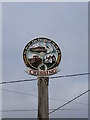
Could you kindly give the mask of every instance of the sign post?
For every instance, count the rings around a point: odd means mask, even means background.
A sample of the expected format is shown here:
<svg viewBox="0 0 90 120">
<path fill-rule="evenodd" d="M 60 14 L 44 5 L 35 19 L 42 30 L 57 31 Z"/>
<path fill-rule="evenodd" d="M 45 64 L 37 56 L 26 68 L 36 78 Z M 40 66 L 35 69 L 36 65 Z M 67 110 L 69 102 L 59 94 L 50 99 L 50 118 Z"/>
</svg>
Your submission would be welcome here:
<svg viewBox="0 0 90 120">
<path fill-rule="evenodd" d="M 57 73 L 58 69 L 57 68 L 60 62 L 61 58 L 61 53 L 60 49 L 57 44 L 53 41 L 47 38 L 37 38 L 33 40 L 28 43 L 25 47 L 23 53 L 23 58 L 26 65 L 28 69 L 27 68 L 27 73 L 31 75 L 37 76 L 38 78 L 38 119 L 43 118 L 48 118 L 49 120 L 49 111 L 48 107 L 49 109 L 48 96 L 48 88 L 49 80 L 49 76 L 54 74 Z"/>
<path fill-rule="evenodd" d="M 38 77 L 38 118 L 49 118 L 49 114 L 48 116 L 49 111 L 48 108 L 49 108 L 48 101 L 48 86 L 49 78 L 47 77 Z"/>
</svg>

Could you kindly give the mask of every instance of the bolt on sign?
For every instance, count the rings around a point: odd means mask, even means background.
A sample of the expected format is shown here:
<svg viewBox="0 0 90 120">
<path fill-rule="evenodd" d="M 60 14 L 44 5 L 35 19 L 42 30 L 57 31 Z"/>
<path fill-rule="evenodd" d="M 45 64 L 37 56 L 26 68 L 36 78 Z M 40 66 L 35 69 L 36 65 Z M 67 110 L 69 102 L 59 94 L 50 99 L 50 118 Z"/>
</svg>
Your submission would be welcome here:
<svg viewBox="0 0 90 120">
<path fill-rule="evenodd" d="M 35 39 L 30 41 L 25 47 L 23 53 L 23 57 L 25 64 L 27 67 L 28 68 L 26 72 L 29 74 L 36 76 L 49 76 L 54 74 L 57 73 L 58 69 L 57 71 L 57 68 L 60 62 L 61 58 L 61 51 L 58 45 L 53 41 L 47 38 L 37 38 Z"/>
</svg>

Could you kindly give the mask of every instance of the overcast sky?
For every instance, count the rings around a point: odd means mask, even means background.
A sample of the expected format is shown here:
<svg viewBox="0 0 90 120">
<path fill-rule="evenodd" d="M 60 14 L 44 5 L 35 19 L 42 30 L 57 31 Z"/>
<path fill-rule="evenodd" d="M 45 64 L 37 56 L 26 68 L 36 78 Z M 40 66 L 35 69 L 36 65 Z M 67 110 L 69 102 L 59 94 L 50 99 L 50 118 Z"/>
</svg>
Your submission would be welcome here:
<svg viewBox="0 0 90 120">
<path fill-rule="evenodd" d="M 31 40 L 38 37 L 44 37 L 49 38 L 55 41 L 59 46 L 61 50 L 62 55 L 61 62 L 59 66 L 59 70 L 62 70 L 57 74 L 53 76 L 63 75 L 88 72 L 88 3 L 71 3 L 67 2 L 69 3 L 3 3 L 3 12 L 2 10 L 3 26 L 2 30 L 3 44 L 2 46 L 3 50 L 3 81 L 26 79 L 36 78 L 36 77 L 29 75 L 24 71 L 27 70 L 27 69 L 23 61 L 23 50 L 26 44 Z M 88 77 L 86 76 L 78 76 L 80 77 L 67 78 L 63 78 L 50 80 L 49 85 L 49 97 L 59 99 L 69 100 L 75 97 L 88 89 Z M 24 95 L 3 91 L 3 110 L 12 109 L 38 109 L 38 98 L 32 96 Z M 81 110 L 69 110 L 57 111 L 49 116 L 52 118 L 52 117 L 63 118 L 87 118 L 88 116 L 88 106 L 86 105 L 82 105 L 71 103 L 71 104 L 63 108 L 68 109 L 83 109 Z M 11 90 L 15 91 L 22 92 L 38 96 L 38 90 L 37 81 L 32 81 L 34 82 L 27 82 L 3 85 L 3 89 Z M 20 118 L 26 117 L 35 118 L 37 117 L 37 113 L 38 112 L 35 111 L 31 112 L 13 112 L 3 113 L 3 117 L 22 117 Z M 56 108 L 65 103 L 65 101 L 57 101 L 49 99 L 49 108 L 53 109 Z M 88 103 L 88 97 L 86 94 L 74 102 L 86 103 Z"/>
</svg>

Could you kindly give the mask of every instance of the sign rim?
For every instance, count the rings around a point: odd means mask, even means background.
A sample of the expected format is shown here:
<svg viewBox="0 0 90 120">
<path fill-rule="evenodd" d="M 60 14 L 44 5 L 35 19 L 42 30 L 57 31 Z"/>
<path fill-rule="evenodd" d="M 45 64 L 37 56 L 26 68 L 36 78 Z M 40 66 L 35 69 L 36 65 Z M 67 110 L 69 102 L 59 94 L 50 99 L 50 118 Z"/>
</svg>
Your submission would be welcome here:
<svg viewBox="0 0 90 120">
<path fill-rule="evenodd" d="M 29 64 L 27 59 L 26 56 L 27 51 L 30 46 L 31 44 L 32 46 L 32 42 L 37 41 L 37 42 L 40 41 L 45 41 L 43 40 L 50 42 L 50 44 L 54 44 L 53 45 L 57 51 L 58 55 L 57 61 L 56 62 L 54 66 L 53 67 L 52 69 L 52 67 L 51 65 L 51 69 L 47 69 L 50 70 L 57 67 L 59 66 L 61 59 L 61 50 L 57 44 L 52 40 L 48 38 L 42 37 L 38 37 L 40 38 L 36 38 L 28 42 L 24 48 L 23 53 L 23 59 L 26 66 L 27 67 L 31 69 L 32 70 L 36 70 L 38 71 L 38 69 L 34 69 L 36 68 L 32 69 L 34 68 Z M 44 70 L 40 70 L 44 72 L 46 71 Z M 36 76 L 37 75 L 31 74 L 32 75 Z M 29 72 L 29 74 L 30 74 L 30 73 Z M 55 73 L 54 72 L 54 74 L 55 74 Z"/>
</svg>

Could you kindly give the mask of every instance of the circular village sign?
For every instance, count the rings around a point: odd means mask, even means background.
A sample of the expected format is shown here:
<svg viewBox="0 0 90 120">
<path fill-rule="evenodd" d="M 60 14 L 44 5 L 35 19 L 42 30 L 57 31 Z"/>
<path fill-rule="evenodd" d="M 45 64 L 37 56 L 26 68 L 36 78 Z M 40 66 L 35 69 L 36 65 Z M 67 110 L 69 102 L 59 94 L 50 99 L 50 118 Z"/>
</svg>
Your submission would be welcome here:
<svg viewBox="0 0 90 120">
<path fill-rule="evenodd" d="M 53 41 L 47 38 L 37 38 L 33 40 L 28 43 L 25 47 L 23 53 L 23 58 L 25 63 L 28 68 L 29 69 L 25 72 L 27 72 L 32 75 L 37 76 L 47 76 L 52 75 L 56 73 L 57 73 L 57 68 L 60 62 L 61 58 L 61 53 L 60 49 L 57 44 Z"/>
</svg>

